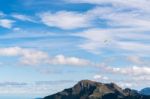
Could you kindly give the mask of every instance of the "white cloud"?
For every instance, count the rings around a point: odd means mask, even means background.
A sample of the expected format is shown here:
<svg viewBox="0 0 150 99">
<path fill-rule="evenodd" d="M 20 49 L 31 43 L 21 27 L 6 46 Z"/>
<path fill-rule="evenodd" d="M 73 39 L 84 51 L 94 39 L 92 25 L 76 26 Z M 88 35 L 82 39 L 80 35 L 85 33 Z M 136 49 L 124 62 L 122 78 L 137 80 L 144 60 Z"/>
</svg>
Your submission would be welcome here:
<svg viewBox="0 0 150 99">
<path fill-rule="evenodd" d="M 7 48 L 0 48 L 0 56 L 4 56 L 2 57 L 7 56 L 16 56 L 20 57 L 20 59 L 21 63 L 26 64 L 37 64 L 44 60 L 45 58 L 46 60 L 48 56 L 46 52 L 45 54 L 44 52 L 31 49 L 27 49 L 18 47 L 11 47 Z"/>
<path fill-rule="evenodd" d="M 94 75 L 93 79 L 94 78 L 96 80 L 104 81 L 108 81 L 110 79 L 108 77 L 100 75 Z"/>
<path fill-rule="evenodd" d="M 121 81 L 117 83 L 119 85 L 124 88 L 132 88 L 133 90 L 134 87 L 138 87 L 137 83 L 129 82 L 127 82 L 123 81 L 125 82 Z"/>
<path fill-rule="evenodd" d="M 103 70 L 109 73 L 113 73 L 125 75 L 131 76 L 144 75 L 150 75 L 150 67 L 148 66 L 133 66 L 121 67 L 123 68 L 119 67 L 116 67 L 108 66 L 104 64 L 95 64 L 95 66 L 99 67 Z"/>
<path fill-rule="evenodd" d="M 90 65 L 89 63 L 90 63 L 89 61 L 81 58 L 75 57 L 67 57 L 63 55 L 57 55 L 53 57 L 51 57 L 45 52 L 33 49 L 22 48 L 18 47 L 10 47 L 8 48 L 0 48 L 0 56 L 4 56 L 2 57 L 7 56 L 7 57 L 14 56 L 18 56 L 21 63 L 27 65 L 34 65 L 45 64 L 60 65 L 70 65 L 79 66 L 77 65 L 81 66 Z"/>
<path fill-rule="evenodd" d="M 43 23 L 48 26 L 53 27 L 57 27 L 63 29 L 74 29 L 79 28 L 88 27 L 90 26 L 90 22 L 88 21 L 90 21 L 87 16 L 81 13 L 68 11 L 58 11 L 60 12 L 53 13 L 49 12 L 41 13 L 40 16 Z"/>
<path fill-rule="evenodd" d="M 13 20 L 5 19 L 0 19 L 0 26 L 6 28 L 10 29 L 12 26 L 12 24 L 15 22 Z"/>
<path fill-rule="evenodd" d="M 23 50 L 23 54 L 22 52 L 23 56 L 21 59 L 21 63 L 23 64 L 30 65 L 34 65 L 38 64 L 36 65 L 43 63 L 48 57 L 47 53 L 41 51 L 35 50 L 30 50 L 27 49 Z"/>
<path fill-rule="evenodd" d="M 90 62 L 87 60 L 75 57 L 66 57 L 63 55 L 58 55 L 54 57 L 49 59 L 48 62 L 50 64 L 55 64 L 68 65 L 82 65 L 80 66 L 90 65 Z"/>
<path fill-rule="evenodd" d="M 132 66 L 134 67 L 120 68 L 114 68 L 113 67 L 112 72 L 114 72 L 127 75 L 150 75 L 150 67 L 144 67 Z"/>
<path fill-rule="evenodd" d="M 13 47 L 11 48 L 0 48 L 0 55 L 3 56 L 15 56 L 19 55 L 19 50 L 21 49 L 17 47 Z"/>
</svg>

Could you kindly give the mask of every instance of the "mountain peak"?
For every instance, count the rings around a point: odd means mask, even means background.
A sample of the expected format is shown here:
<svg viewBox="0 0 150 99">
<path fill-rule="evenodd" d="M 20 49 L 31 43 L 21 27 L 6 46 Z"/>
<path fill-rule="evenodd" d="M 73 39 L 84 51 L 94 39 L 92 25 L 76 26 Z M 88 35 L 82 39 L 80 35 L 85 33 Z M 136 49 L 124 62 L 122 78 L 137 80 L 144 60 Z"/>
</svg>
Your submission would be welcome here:
<svg viewBox="0 0 150 99">
<path fill-rule="evenodd" d="M 95 85 L 100 84 L 102 83 L 98 83 L 90 80 L 82 80 L 78 82 L 75 86 L 87 87 L 92 86 L 97 86 Z"/>
<path fill-rule="evenodd" d="M 77 83 L 78 84 L 82 84 L 83 85 L 90 84 L 94 84 L 96 82 L 89 80 L 82 80 Z"/>
<path fill-rule="evenodd" d="M 94 81 L 85 79 L 86 80 L 82 80 L 77 83 L 96 83 Z"/>
</svg>

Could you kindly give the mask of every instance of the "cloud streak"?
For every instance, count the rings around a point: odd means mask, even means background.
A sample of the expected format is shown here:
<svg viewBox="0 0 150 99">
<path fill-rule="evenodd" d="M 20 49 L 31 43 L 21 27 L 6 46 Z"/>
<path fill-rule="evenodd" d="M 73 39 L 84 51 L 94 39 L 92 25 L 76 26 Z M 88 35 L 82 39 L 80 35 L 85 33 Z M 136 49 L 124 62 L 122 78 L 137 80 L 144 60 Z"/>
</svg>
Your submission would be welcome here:
<svg viewBox="0 0 150 99">
<path fill-rule="evenodd" d="M 24 21 L 35 22 L 37 21 L 33 20 L 33 18 L 29 16 L 20 14 L 12 14 L 12 18 L 13 17 L 19 20 Z"/>
<path fill-rule="evenodd" d="M 76 81 L 71 80 L 73 81 L 69 80 L 59 80 L 57 81 L 46 81 L 30 82 L 0 82 L 0 90 L 1 88 L 0 94 L 5 94 L 9 95 L 7 94 L 21 95 L 19 94 L 23 95 L 27 95 L 28 94 L 33 95 L 37 94 L 35 95 L 39 94 L 37 95 L 46 94 L 44 95 L 51 93 L 51 94 L 58 91 L 63 89 L 63 88 L 66 84 L 70 84 L 69 85 L 75 82 Z M 57 87 L 57 89 L 54 89 L 53 86 Z"/>
</svg>

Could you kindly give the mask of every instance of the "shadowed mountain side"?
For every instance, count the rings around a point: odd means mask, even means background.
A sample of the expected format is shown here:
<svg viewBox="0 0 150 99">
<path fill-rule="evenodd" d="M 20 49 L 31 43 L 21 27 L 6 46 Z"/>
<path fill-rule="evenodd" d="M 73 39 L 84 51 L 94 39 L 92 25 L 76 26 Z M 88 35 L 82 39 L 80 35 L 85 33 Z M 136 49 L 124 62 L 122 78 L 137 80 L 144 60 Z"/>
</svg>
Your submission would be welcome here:
<svg viewBox="0 0 150 99">
<path fill-rule="evenodd" d="M 79 82 L 73 87 L 68 89 L 66 89 L 61 92 L 59 92 L 55 94 L 45 97 L 44 99 L 150 99 L 150 96 L 148 96 L 140 95 L 136 90 L 132 90 L 128 88 L 127 89 L 123 89 L 118 86 L 115 84 L 114 83 L 106 84 L 101 83 L 88 80 L 83 80 Z"/>
</svg>

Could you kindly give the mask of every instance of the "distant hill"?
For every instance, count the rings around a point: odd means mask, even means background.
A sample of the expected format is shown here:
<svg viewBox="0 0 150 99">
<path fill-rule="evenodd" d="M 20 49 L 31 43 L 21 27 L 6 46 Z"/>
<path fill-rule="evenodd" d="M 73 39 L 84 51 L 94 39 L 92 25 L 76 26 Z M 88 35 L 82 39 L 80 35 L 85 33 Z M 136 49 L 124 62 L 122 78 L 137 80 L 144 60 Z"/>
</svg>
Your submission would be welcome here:
<svg viewBox="0 0 150 99">
<path fill-rule="evenodd" d="M 66 89 L 61 92 L 59 92 L 55 94 L 48 96 L 44 97 L 44 99 L 150 99 L 150 96 L 146 96 L 139 94 L 136 90 L 132 90 L 128 88 L 124 89 L 120 88 L 120 87 L 113 83 L 106 84 L 92 81 L 88 80 L 83 80 L 79 82 L 74 86 L 72 88 Z"/>
<path fill-rule="evenodd" d="M 139 92 L 143 95 L 150 95 L 150 87 L 148 87 L 143 89 Z"/>
</svg>

